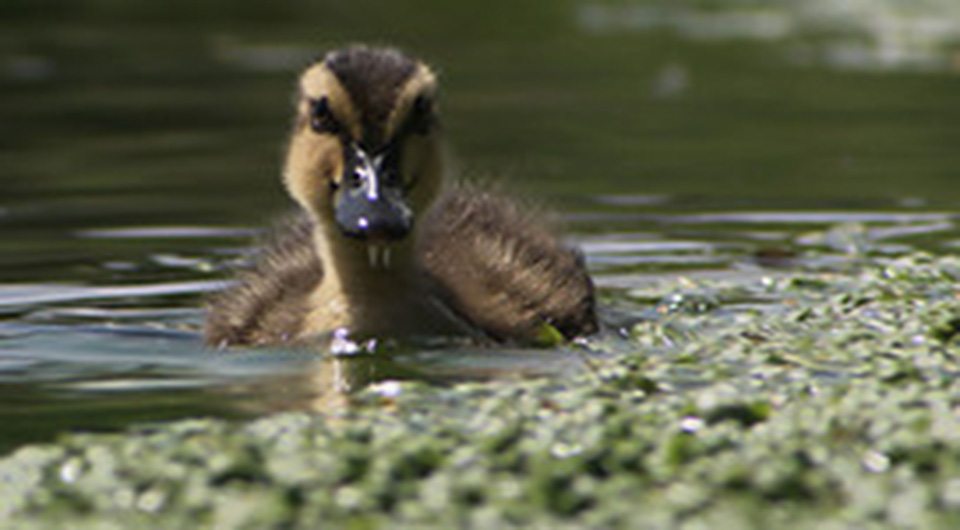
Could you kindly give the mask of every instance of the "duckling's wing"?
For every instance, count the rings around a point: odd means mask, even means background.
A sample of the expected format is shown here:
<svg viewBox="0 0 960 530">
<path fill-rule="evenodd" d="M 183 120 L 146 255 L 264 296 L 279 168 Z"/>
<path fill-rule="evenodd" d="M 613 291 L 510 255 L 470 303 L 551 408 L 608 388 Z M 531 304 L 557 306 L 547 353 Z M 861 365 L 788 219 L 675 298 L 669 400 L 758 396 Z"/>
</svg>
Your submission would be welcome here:
<svg viewBox="0 0 960 530">
<path fill-rule="evenodd" d="M 322 279 L 322 267 L 313 244 L 313 222 L 306 214 L 298 214 L 285 219 L 275 227 L 267 237 L 267 243 L 251 268 L 240 273 L 237 284 L 217 294 L 210 299 L 205 327 L 205 340 L 208 345 L 219 347 L 235 345 L 253 345 L 282 343 L 297 337 L 307 313 L 307 296 Z"/>
<path fill-rule="evenodd" d="M 463 186 L 442 196 L 421 221 L 419 252 L 421 262 L 429 275 L 440 287 L 442 297 L 454 312 L 496 338 L 529 341 L 540 340 L 548 324 L 568 338 L 591 333 L 597 329 L 593 285 L 586 271 L 581 254 L 566 246 L 531 208 L 494 193 Z"/>
</svg>

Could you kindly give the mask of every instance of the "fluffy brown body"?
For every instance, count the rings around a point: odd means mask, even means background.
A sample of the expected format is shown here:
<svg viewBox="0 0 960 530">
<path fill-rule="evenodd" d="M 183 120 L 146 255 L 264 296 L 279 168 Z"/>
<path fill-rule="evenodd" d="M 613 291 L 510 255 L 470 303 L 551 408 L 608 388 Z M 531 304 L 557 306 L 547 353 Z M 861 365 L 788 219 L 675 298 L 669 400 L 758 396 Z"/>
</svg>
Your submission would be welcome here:
<svg viewBox="0 0 960 530">
<path fill-rule="evenodd" d="M 205 330 L 206 341 L 213 346 L 262 345 L 299 342 L 340 329 L 358 337 L 470 336 L 502 341 L 534 342 L 548 325 L 570 338 L 596 331 L 593 286 L 578 252 L 564 245 L 553 229 L 528 207 L 495 193 L 468 186 L 444 186 L 440 130 L 435 102 L 436 82 L 430 68 L 394 50 L 353 47 L 332 53 L 305 71 L 300 80 L 296 119 L 288 150 L 284 179 L 288 190 L 304 211 L 278 226 L 253 267 L 240 273 L 238 283 L 211 299 Z M 412 229 L 401 235 L 345 233 L 338 208 L 351 184 L 350 147 L 373 153 L 389 153 L 396 161 L 384 190 L 412 210 Z M 379 198 L 375 189 L 366 196 Z"/>
</svg>

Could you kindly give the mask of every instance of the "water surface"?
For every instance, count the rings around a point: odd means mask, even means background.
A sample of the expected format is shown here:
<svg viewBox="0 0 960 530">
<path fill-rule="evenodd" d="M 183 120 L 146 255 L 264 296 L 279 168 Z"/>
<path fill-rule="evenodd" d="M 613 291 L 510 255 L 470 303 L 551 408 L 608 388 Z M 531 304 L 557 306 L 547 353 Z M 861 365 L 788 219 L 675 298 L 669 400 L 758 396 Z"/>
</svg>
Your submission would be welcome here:
<svg viewBox="0 0 960 530">
<path fill-rule="evenodd" d="M 172 5 L 170 12 L 90 1 L 53 3 L 43 13 L 21 2 L 0 9 L 0 300 L 0 417 L 6 426 L 0 446 L 9 447 L 69 430 L 114 429 L 136 422 L 200 415 L 237 416 L 287 408 L 342 409 L 345 393 L 370 384 L 387 393 L 398 378 L 450 385 L 462 380 L 559 374 L 588 369 L 590 357 L 636 346 L 615 341 L 619 324 L 657 317 L 658 300 L 649 300 L 643 287 L 667 279 L 682 287 L 705 277 L 743 283 L 742 299 L 721 301 L 730 307 L 775 308 L 781 301 L 761 292 L 762 278 L 800 271 L 847 271 L 866 259 L 918 251 L 949 253 L 957 247 L 959 79 L 946 51 L 925 62 L 886 63 L 796 60 L 797 33 L 759 40 L 739 35 L 705 40 L 679 32 L 673 13 L 654 27 L 630 21 L 640 12 L 611 27 L 609 12 L 577 1 L 511 9 L 514 25 L 504 27 L 495 2 L 483 10 L 418 3 L 409 11 L 368 2 L 333 10 L 290 2 L 263 9 Z M 201 347 L 202 298 L 229 278 L 229 270 L 249 258 L 251 242 L 269 219 L 290 207 L 278 179 L 281 148 L 289 121 L 290 95 L 296 70 L 331 46 L 366 40 L 396 43 L 426 57 L 439 68 L 444 86 L 443 111 L 459 176 L 492 180 L 560 211 L 573 243 L 582 248 L 600 291 L 611 335 L 555 351 L 440 348 L 397 352 L 375 358 L 336 358 L 314 351 L 264 350 L 223 353 Z M 821 49 L 820 39 L 803 49 Z"/>
</svg>

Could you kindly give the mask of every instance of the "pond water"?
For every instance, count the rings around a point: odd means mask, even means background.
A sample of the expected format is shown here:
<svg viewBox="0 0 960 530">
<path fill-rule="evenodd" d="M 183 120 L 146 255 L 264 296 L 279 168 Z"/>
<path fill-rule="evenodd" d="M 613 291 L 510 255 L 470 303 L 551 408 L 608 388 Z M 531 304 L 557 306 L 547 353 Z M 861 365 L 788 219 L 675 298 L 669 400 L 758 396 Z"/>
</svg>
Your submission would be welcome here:
<svg viewBox="0 0 960 530">
<path fill-rule="evenodd" d="M 234 266 L 245 261 L 257 229 L 290 206 L 277 177 L 295 72 L 331 46 L 357 41 L 392 42 L 425 57 L 441 71 L 445 120 L 459 175 L 496 181 L 518 194 L 535 198 L 561 212 L 572 242 L 583 248 L 602 297 L 611 334 L 630 319 L 655 318 L 655 301 L 637 295 L 642 286 L 668 278 L 724 278 L 745 285 L 744 304 L 774 305 L 779 301 L 749 294 L 760 278 L 795 271 L 841 271 L 863 258 L 922 250 L 942 254 L 958 248 L 960 46 L 955 25 L 939 29 L 942 40 L 898 52 L 874 55 L 857 28 L 783 31 L 791 10 L 738 13 L 717 21 L 704 14 L 666 9 L 653 2 L 606 4 L 562 2 L 520 8 L 488 2 L 474 8 L 424 1 L 398 6 L 364 0 L 338 9 L 285 1 L 255 10 L 221 2 L 173 2 L 154 8 L 91 0 L 80 2 L 10 2 L 0 8 L 0 412 L 0 449 L 74 430 L 114 429 L 133 423 L 199 415 L 242 416 L 289 408 L 338 411 L 349 391 L 371 384 L 387 394 L 397 378 L 438 382 L 583 371 L 590 358 L 631 346 L 605 338 L 553 351 L 434 348 L 369 358 L 335 358 L 307 350 L 210 352 L 198 340 L 204 295 L 221 287 Z M 727 30 L 701 35 L 713 23 Z"/>
</svg>

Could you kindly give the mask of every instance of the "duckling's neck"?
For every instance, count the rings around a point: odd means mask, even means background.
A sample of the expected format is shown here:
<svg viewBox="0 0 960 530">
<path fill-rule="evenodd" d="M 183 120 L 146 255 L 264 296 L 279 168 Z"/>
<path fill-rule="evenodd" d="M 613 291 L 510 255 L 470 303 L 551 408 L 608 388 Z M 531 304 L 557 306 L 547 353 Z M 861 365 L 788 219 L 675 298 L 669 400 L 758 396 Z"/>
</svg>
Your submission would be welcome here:
<svg viewBox="0 0 960 530">
<path fill-rule="evenodd" d="M 331 230 L 320 227 L 315 233 L 315 246 L 324 269 L 322 285 L 339 292 L 354 302 L 377 301 L 390 296 L 391 292 L 406 288 L 417 276 L 412 242 L 407 240 L 387 245 L 370 243 L 345 237 L 336 230 Z"/>
<path fill-rule="evenodd" d="M 323 276 L 320 284 L 311 296 L 311 310 L 306 323 L 308 333 L 324 333 L 342 328 L 353 334 L 423 334 L 453 332 L 454 325 L 449 316 L 441 315 L 442 311 L 429 294 L 415 257 L 413 237 L 388 245 L 376 245 L 344 237 L 338 230 L 319 226 L 314 234 L 315 246 L 323 267 Z"/>
</svg>

